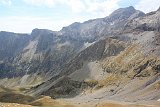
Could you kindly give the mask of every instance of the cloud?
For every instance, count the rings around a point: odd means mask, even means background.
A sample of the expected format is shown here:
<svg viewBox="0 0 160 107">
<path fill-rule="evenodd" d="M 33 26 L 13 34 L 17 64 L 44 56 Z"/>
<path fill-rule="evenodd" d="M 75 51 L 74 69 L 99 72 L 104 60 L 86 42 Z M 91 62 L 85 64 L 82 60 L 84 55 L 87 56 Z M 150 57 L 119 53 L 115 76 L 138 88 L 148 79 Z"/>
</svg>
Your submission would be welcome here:
<svg viewBox="0 0 160 107">
<path fill-rule="evenodd" d="M 95 15 L 99 17 L 103 17 L 110 14 L 113 11 L 118 8 L 119 8 L 118 2 L 121 0 L 24 0 L 26 3 L 34 6 L 46 6 L 52 8 L 50 7 L 54 7 L 58 5 L 63 5 L 69 7 L 72 11 L 72 12 L 76 13 L 87 12 L 89 14 Z"/>
<path fill-rule="evenodd" d="M 49 13 L 53 15 L 51 15 L 40 17 L 36 16 L 36 13 L 33 15 L 26 14 L 26 16 L 14 14 L 16 16 L 12 16 L 6 17 L 8 16 L 0 17 L 0 24 L 1 22 L 0 30 L 6 31 L 10 31 L 20 33 L 29 33 L 33 30 L 31 29 L 37 28 L 48 29 L 56 31 L 61 29 L 62 27 L 67 26 L 72 23 L 75 22 L 82 22 L 91 19 L 100 17 L 104 17 L 108 15 L 116 9 L 119 8 L 118 2 L 121 0 L 23 0 L 25 3 L 26 4 L 37 7 L 37 8 L 41 8 L 41 6 L 49 7 L 46 10 L 47 13 L 49 8 L 49 10 L 55 9 L 57 12 L 62 11 L 64 10 L 62 9 L 68 9 L 70 10 L 66 10 L 70 12 L 67 17 L 57 18 L 56 19 L 57 16 L 53 13 Z M 1 0 L 0 2 L 1 4 L 1 1 L 9 2 L 9 4 L 11 0 Z"/>
<path fill-rule="evenodd" d="M 84 11 L 86 9 L 85 4 L 86 3 L 81 0 L 65 0 L 63 0 L 67 2 L 65 2 L 67 6 L 69 6 L 72 10 L 73 12 L 78 13 Z"/>
<path fill-rule="evenodd" d="M 135 6 L 135 8 L 142 11 L 146 13 L 157 10 L 159 8 L 160 4 L 160 0 L 139 0 L 139 1 Z"/>
<path fill-rule="evenodd" d="M 42 5 L 50 7 L 54 6 L 55 2 L 54 4 L 54 0 L 23 0 L 24 2 L 30 5 L 37 6 L 42 6 Z"/>
<path fill-rule="evenodd" d="M 121 0 L 85 0 L 86 2 L 87 7 L 86 5 L 86 10 L 88 13 L 95 14 L 97 16 L 103 17 L 108 15 L 115 10 L 119 8 L 118 2 Z"/>
<path fill-rule="evenodd" d="M 0 3 L 0 4 L 5 5 L 11 6 L 10 5 L 12 4 L 11 0 L 1 0 Z"/>
<path fill-rule="evenodd" d="M 72 23 L 78 20 L 85 20 L 80 17 L 76 18 L 75 18 L 68 20 L 54 20 L 51 18 L 42 18 L 36 17 L 20 16 L 13 16 L 11 17 L 0 17 L 0 24 L 1 22 L 0 30 L 3 31 L 7 31 L 19 33 L 30 33 L 34 28 L 49 29 L 54 31 L 58 31 L 61 30 L 62 27 L 67 26 Z"/>
</svg>

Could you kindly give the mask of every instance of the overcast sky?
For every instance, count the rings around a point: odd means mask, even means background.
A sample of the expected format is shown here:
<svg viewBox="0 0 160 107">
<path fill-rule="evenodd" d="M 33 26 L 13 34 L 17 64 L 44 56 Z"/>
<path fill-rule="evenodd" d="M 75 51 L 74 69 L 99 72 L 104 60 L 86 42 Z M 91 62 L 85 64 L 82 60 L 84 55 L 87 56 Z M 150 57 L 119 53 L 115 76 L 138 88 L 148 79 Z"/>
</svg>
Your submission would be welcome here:
<svg viewBox="0 0 160 107">
<path fill-rule="evenodd" d="M 89 19 L 99 18 L 107 16 L 116 9 L 129 6 L 133 6 L 137 9 L 142 11 L 146 13 L 152 11 L 156 10 L 159 8 L 160 4 L 160 0 L 0 0 L 0 31 L 9 31 L 19 33 L 29 33 L 35 28 L 39 28 L 48 29 L 56 31 L 61 29 L 61 28 L 70 24 L 74 22 L 81 22 L 85 21 Z"/>
</svg>

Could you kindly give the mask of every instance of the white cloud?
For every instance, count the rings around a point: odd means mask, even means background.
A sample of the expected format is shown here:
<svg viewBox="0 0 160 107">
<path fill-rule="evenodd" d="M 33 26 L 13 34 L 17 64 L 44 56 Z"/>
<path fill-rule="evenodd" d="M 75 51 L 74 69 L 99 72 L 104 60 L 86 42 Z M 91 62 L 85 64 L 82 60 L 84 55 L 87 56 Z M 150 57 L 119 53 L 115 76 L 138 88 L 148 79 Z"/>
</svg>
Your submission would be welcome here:
<svg viewBox="0 0 160 107">
<path fill-rule="evenodd" d="M 53 7 L 57 5 L 65 5 L 71 8 L 72 12 L 78 13 L 83 12 L 88 12 L 86 13 L 91 14 L 95 15 L 99 17 L 103 17 L 110 14 L 113 11 L 118 8 L 119 8 L 118 2 L 121 0 L 23 0 L 27 3 L 31 5 L 38 6 L 42 6 Z"/>
<path fill-rule="evenodd" d="M 121 0 L 85 0 L 86 2 L 86 6 L 87 4 L 86 8 L 87 12 L 92 13 L 90 14 L 95 14 L 96 16 L 103 17 L 108 15 L 115 10 L 119 8 L 118 2 Z"/>
<path fill-rule="evenodd" d="M 10 1 L 12 0 L 1 0 L 0 3 L 1 4 L 10 6 L 12 2 Z"/>
<path fill-rule="evenodd" d="M 85 8 L 85 3 L 81 0 L 65 0 L 67 5 L 70 7 L 71 7 L 72 11 L 75 12 L 79 12 L 84 11 L 86 7 Z"/>
<path fill-rule="evenodd" d="M 140 1 L 136 4 L 135 8 L 142 11 L 146 13 L 157 10 L 159 8 L 160 4 L 160 0 L 138 0 Z"/>
<path fill-rule="evenodd" d="M 22 0 L 25 2 L 30 5 L 37 6 L 42 6 L 42 5 L 50 7 L 54 6 L 55 2 L 54 4 L 54 0 Z"/>
<path fill-rule="evenodd" d="M 61 29 L 62 27 L 67 26 L 72 23 L 78 20 L 84 21 L 83 20 L 85 19 L 80 18 L 76 18 L 69 20 L 54 20 L 51 18 L 45 18 L 33 17 L 17 16 L 14 16 L 10 17 L 0 17 L 0 24 L 1 22 L 0 30 L 3 31 L 7 31 L 19 33 L 29 33 L 35 28 L 45 29 L 49 29 L 55 31 L 57 31 Z"/>
<path fill-rule="evenodd" d="M 116 9 L 119 8 L 118 3 L 121 0 L 22 0 L 29 5 L 36 6 L 46 6 L 52 9 L 52 7 L 56 6 L 57 11 L 59 11 L 59 7 L 62 7 L 61 5 L 69 7 L 72 11 L 70 13 L 74 15 L 68 16 L 71 18 L 60 18 L 62 19 L 53 18 L 51 18 L 55 16 L 42 17 L 42 18 L 28 15 L 26 16 L 20 16 L 0 17 L 0 25 L 1 23 L 0 30 L 3 31 L 8 31 L 24 33 L 30 33 L 34 28 L 38 28 L 54 30 L 59 30 L 63 27 L 68 25 L 74 22 L 82 22 L 91 19 L 100 17 L 104 17 L 108 15 Z M 1 0 L 4 1 L 12 1 L 10 0 Z"/>
</svg>

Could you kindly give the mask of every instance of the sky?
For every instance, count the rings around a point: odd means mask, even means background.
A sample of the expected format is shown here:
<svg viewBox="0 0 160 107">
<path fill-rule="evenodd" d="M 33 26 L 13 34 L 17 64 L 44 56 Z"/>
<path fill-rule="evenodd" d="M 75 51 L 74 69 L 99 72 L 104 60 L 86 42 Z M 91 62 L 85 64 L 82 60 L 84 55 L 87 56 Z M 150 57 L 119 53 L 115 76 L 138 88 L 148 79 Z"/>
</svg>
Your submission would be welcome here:
<svg viewBox="0 0 160 107">
<path fill-rule="evenodd" d="M 19 33 L 31 33 L 32 29 L 36 28 L 43 29 L 49 29 L 54 31 L 58 31 L 59 30 L 63 27 L 67 26 L 74 22 L 83 22 L 92 19 L 105 17 L 112 13 L 116 9 L 130 6 L 134 6 L 137 10 L 140 10 L 146 13 L 152 11 L 154 11 L 158 9 L 160 5 L 160 0 L 0 0 L 0 31 L 7 31 Z"/>
</svg>

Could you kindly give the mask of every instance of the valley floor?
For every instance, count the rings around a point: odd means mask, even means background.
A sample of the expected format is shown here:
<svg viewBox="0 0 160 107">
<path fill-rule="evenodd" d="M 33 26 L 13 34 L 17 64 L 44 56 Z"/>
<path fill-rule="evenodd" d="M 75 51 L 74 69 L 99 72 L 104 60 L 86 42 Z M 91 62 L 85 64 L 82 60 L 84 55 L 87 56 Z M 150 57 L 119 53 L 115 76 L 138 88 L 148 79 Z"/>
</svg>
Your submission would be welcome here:
<svg viewBox="0 0 160 107">
<path fill-rule="evenodd" d="M 158 101 L 142 101 L 132 102 L 118 101 L 114 100 L 110 100 L 106 98 L 99 98 L 101 97 L 94 98 L 90 98 L 90 96 L 83 96 L 78 98 L 76 97 L 77 98 L 66 99 L 62 99 L 67 101 L 74 105 L 76 106 L 74 107 L 160 107 L 160 102 Z"/>
<path fill-rule="evenodd" d="M 160 101 L 144 101 L 128 102 L 120 101 L 121 99 L 118 100 L 110 99 L 105 96 L 104 95 L 106 94 L 102 91 L 106 89 L 102 89 L 93 93 L 87 93 L 85 94 L 83 93 L 73 98 L 69 98 L 53 99 L 51 97 L 47 96 L 34 97 L 21 94 L 20 93 L 19 91 L 7 89 L 8 88 L 1 87 L 0 94 L 0 107 L 159 107 L 160 105 Z M 102 94 L 103 92 L 104 94 Z M 103 97 L 101 96 L 103 95 Z"/>
<path fill-rule="evenodd" d="M 37 106 L 30 105 L 19 104 L 15 103 L 0 103 L 0 107 L 159 107 L 160 105 L 160 103 L 156 102 L 155 102 L 152 104 L 144 104 L 146 102 L 143 102 L 143 104 L 139 104 L 130 103 L 124 102 L 126 103 L 111 101 L 107 101 L 95 104 L 95 102 L 91 102 L 87 103 L 86 102 L 81 103 L 75 102 L 77 103 L 62 101 L 64 100 L 58 100 L 56 101 L 52 99 L 53 100 L 49 99 L 45 99 L 41 100 L 38 104 L 38 101 L 37 101 Z M 147 103 L 149 103 L 148 101 Z M 35 103 L 35 105 L 36 105 L 36 103 Z"/>
</svg>

